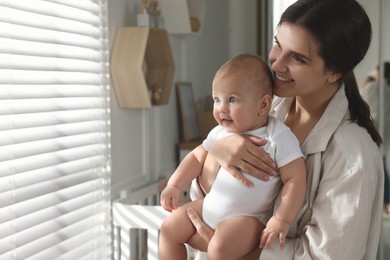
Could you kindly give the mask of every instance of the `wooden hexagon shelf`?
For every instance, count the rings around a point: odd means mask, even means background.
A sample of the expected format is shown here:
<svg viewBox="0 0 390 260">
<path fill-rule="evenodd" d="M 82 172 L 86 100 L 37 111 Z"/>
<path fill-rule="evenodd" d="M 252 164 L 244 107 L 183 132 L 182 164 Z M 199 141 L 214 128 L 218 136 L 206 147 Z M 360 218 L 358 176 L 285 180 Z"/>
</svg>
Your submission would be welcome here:
<svg viewBox="0 0 390 260">
<path fill-rule="evenodd" d="M 117 29 L 111 55 L 110 68 L 110 72 L 111 78 L 118 103 L 121 108 L 148 108 L 154 105 L 163 105 L 168 103 L 174 75 L 175 67 L 167 32 L 162 29 L 146 27 L 123 27 Z"/>
</svg>

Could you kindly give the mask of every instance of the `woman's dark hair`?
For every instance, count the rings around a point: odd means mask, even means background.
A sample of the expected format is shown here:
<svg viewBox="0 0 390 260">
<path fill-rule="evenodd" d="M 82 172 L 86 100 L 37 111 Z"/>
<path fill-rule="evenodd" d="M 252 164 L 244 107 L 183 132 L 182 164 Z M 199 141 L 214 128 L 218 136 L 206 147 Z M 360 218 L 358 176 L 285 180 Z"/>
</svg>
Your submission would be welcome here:
<svg viewBox="0 0 390 260">
<path fill-rule="evenodd" d="M 364 57 L 370 45 L 372 34 L 372 30 L 370 21 L 365 11 L 359 3 L 355 0 L 299 0 L 288 7 L 282 15 L 279 25 L 285 22 L 293 24 L 304 29 L 317 39 L 320 44 L 319 54 L 324 60 L 326 69 L 332 70 L 343 75 L 338 81 L 345 84 L 345 91 L 349 104 L 349 109 L 351 116 L 351 121 L 367 129 L 368 132 L 373 140 L 379 147 L 383 141 L 374 126 L 369 107 L 367 103 L 361 97 L 353 71 L 355 67 Z"/>
</svg>

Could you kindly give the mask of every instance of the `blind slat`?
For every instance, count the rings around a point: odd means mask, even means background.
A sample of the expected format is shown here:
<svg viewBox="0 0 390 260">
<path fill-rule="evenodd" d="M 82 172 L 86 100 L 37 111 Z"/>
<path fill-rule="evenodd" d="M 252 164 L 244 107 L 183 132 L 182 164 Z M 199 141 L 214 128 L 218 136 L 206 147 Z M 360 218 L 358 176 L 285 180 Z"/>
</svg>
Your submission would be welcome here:
<svg viewBox="0 0 390 260">
<path fill-rule="evenodd" d="M 92 9 L 91 7 L 92 2 L 89 3 L 88 9 L 80 8 L 76 5 L 70 6 L 72 5 L 57 4 L 53 1 L 44 1 L 36 0 L 32 1 L 18 0 L 7 1 L 1 0 L 0 3 L 6 6 L 17 10 L 21 10 L 25 11 L 29 13 L 43 14 L 45 15 L 59 17 L 70 20 L 74 20 L 86 23 L 90 23 L 98 26 L 100 23 L 99 16 L 98 18 L 99 11 L 96 7 Z"/>
<path fill-rule="evenodd" d="M 15 244 L 17 247 L 15 250 L 18 259 L 26 259 L 32 255 L 36 254 L 46 249 L 51 246 L 56 245 L 60 243 L 64 240 L 70 239 L 75 236 L 82 237 L 86 237 L 88 240 L 100 233 L 102 233 L 101 229 L 102 227 L 100 223 L 93 223 L 91 219 L 95 218 L 95 216 L 91 216 L 91 217 L 67 226 L 61 229 L 61 228 L 50 234 L 39 239 L 28 241 L 21 240 L 21 238 L 28 240 L 28 236 L 24 235 L 19 238 L 17 234 L 16 237 L 20 239 L 17 239 Z M 0 241 L 0 248 L 8 250 L 11 249 L 13 245 L 7 241 Z M 79 244 L 83 242 L 83 240 L 79 240 L 78 243 Z M 91 225 L 91 223 L 94 224 L 96 225 Z M 1 254 L 0 257 L 1 260 Z"/>
<path fill-rule="evenodd" d="M 96 61 L 100 60 L 101 56 L 100 50 L 96 50 L 88 48 L 81 47 L 68 45 L 62 45 L 58 44 L 37 42 L 27 41 L 17 40 L 19 39 L 0 38 L 0 52 L 3 53 L 16 54 L 28 56 L 34 56 L 58 58 L 65 58 L 77 60 L 85 60 Z"/>
<path fill-rule="evenodd" d="M 101 43 L 98 39 L 93 37 L 93 35 L 82 35 L 73 33 L 57 31 L 52 31 L 44 29 L 39 28 L 35 28 L 12 24 L 7 23 L 0 20 L 0 38 L 9 39 L 14 39 L 18 40 L 35 42 L 40 43 L 50 43 L 54 44 L 63 45 L 75 46 L 97 50 L 101 49 Z"/>
<path fill-rule="evenodd" d="M 23 187 L 24 188 L 15 188 L 12 192 L 16 194 L 13 196 L 12 200 L 4 201 L 3 206 L 16 205 L 20 202 L 37 198 L 44 196 L 48 194 L 54 194 L 58 191 L 62 189 L 67 189 L 70 187 L 81 185 L 85 183 L 92 183 L 95 187 L 95 183 L 100 183 L 101 179 L 97 179 L 97 176 L 94 176 L 91 170 L 89 175 L 76 174 L 78 175 L 71 175 L 62 177 L 48 181 Z M 96 186 L 100 188 L 100 185 Z"/>
<path fill-rule="evenodd" d="M 59 138 L 59 137 L 86 134 L 94 132 L 100 133 L 104 133 L 105 129 L 105 121 L 101 120 L 95 120 L 97 121 L 82 122 L 70 123 L 58 125 L 54 125 L 32 128 L 14 129 L 10 130 L 0 131 L 0 145 L 7 146 L 7 145 L 16 144 L 27 142 L 32 142 L 40 140 Z"/>
<path fill-rule="evenodd" d="M 36 112 L 49 112 L 54 111 L 73 110 L 92 109 L 96 107 L 102 107 L 105 101 L 103 98 L 97 97 L 91 97 L 89 98 L 86 97 L 82 98 L 68 98 L 44 99 L 32 99 L 10 100 L 3 100 L 0 103 L 0 115 L 7 115 L 11 110 L 13 114 L 18 114 Z"/>
<path fill-rule="evenodd" d="M 90 159 L 99 154 L 104 154 L 107 148 L 100 144 L 88 145 L 90 146 L 68 149 L 54 152 L 46 154 L 41 154 L 28 157 L 11 160 L 10 161 L 0 162 L 0 177 L 2 177 L 19 173 L 30 171 L 41 168 L 43 168 L 63 163 L 86 158 L 90 158 Z M 97 162 L 94 164 L 99 165 L 99 163 Z"/>
<path fill-rule="evenodd" d="M 56 71 L 38 71 L 18 70 L 4 69 L 0 69 L 0 84 L 6 84 L 11 82 L 15 84 L 54 84 L 52 83 L 63 84 L 61 83 L 68 84 L 70 83 L 75 84 L 80 84 L 95 85 L 102 82 L 102 78 L 99 74 L 84 72 L 78 72 Z"/>
<path fill-rule="evenodd" d="M 64 254 L 63 251 L 55 247 L 50 248 L 39 254 L 31 257 L 30 260 L 53 259 L 76 259 L 80 260 L 101 259 L 111 259 L 111 255 L 110 240 L 106 238 L 109 234 L 101 232 L 99 236 L 96 236 L 94 241 L 89 240 L 89 241 L 82 244 L 78 243 L 77 247 L 72 248 L 66 244 L 64 245 L 69 251 Z M 76 236 L 75 240 L 79 240 L 80 238 Z"/>
<path fill-rule="evenodd" d="M 52 2 L 80 9 L 85 10 L 87 10 L 94 13 L 98 13 L 103 11 L 97 2 L 98 1 L 92 0 L 75 1 L 63 0 L 51 0 L 51 2 Z"/>
<path fill-rule="evenodd" d="M 25 244 L 39 238 L 47 235 L 59 229 L 58 226 L 70 225 L 91 216 L 91 212 L 98 213 L 96 212 L 104 213 L 105 205 L 102 201 L 98 201 L 91 203 L 91 199 L 88 197 L 88 203 L 79 208 L 75 208 L 73 207 L 71 211 L 64 211 L 63 208 L 60 212 L 56 206 L 57 210 L 41 210 L 46 214 L 33 214 L 16 219 L 15 223 L 7 222 L 0 225 L 0 241 L 5 237 L 11 235 L 14 233 L 20 237 L 19 241 L 24 244 Z"/>
<path fill-rule="evenodd" d="M 108 243 L 99 243 L 101 237 L 105 237 L 106 242 L 109 230 L 104 230 L 100 227 L 95 227 L 77 235 L 61 243 L 57 246 L 50 247 L 43 251 L 38 254 L 31 256 L 31 259 L 41 260 L 42 259 L 54 259 L 58 258 L 69 259 L 79 259 L 83 257 L 87 252 L 92 255 L 91 251 L 94 250 L 94 252 L 101 252 L 99 245 L 106 246 L 105 248 L 109 253 L 110 247 Z M 100 258 L 98 254 L 93 254 L 92 259 L 110 259 L 110 257 L 106 258 Z M 67 249 L 65 250 L 70 253 L 67 254 L 63 254 L 62 248 Z"/>
<path fill-rule="evenodd" d="M 70 19 L 65 19 L 60 17 L 50 16 L 44 15 L 16 9 L 0 6 L 0 21 L 29 27 L 42 28 L 47 29 L 45 30 L 59 31 L 76 34 L 87 35 L 91 35 L 97 37 L 101 33 L 99 27 L 93 26 L 93 23 L 89 23 L 81 22 Z"/>
<path fill-rule="evenodd" d="M 60 151 L 90 146 L 90 149 L 95 149 L 94 144 L 98 143 L 101 139 L 101 133 L 93 133 L 89 134 L 64 137 L 53 139 L 49 139 L 26 143 L 17 144 L 6 146 L 0 152 L 0 161 L 5 161 L 44 154 Z"/>
<path fill-rule="evenodd" d="M 16 202 L 5 207 L 0 208 L 0 223 L 8 222 L 11 214 L 15 219 L 19 216 L 25 216 L 34 212 L 49 208 L 68 200 L 71 200 L 94 191 L 99 191 L 104 187 L 103 180 L 97 179 L 64 189 L 56 191 L 55 193 L 46 194 L 40 197 L 39 198 L 40 204 L 36 204 L 37 200 L 36 199 L 26 200 L 20 202 Z M 104 198 L 103 193 L 99 192 L 100 195 L 97 195 L 96 198 Z"/>
<path fill-rule="evenodd" d="M 86 109 L 84 110 L 63 111 L 55 112 L 27 114 L 8 115 L 0 116 L 0 131 L 7 130 L 19 129 L 24 128 L 31 128 L 43 126 L 58 125 L 68 123 L 72 123 L 90 121 L 94 121 L 102 119 L 102 109 Z"/>
<path fill-rule="evenodd" d="M 77 259 L 81 260 L 100 259 L 111 259 L 111 254 L 112 254 L 111 250 L 110 241 L 105 233 L 97 238 L 96 239 L 96 243 L 89 242 L 76 248 L 63 255 L 65 259 Z"/>
<path fill-rule="evenodd" d="M 90 158 L 86 158 L 79 160 L 74 160 L 70 162 L 55 165 L 50 167 L 42 168 L 32 171 L 25 172 L 4 177 L 0 178 L 0 193 L 7 192 L 39 183 L 56 179 L 64 176 L 68 176 L 74 174 L 79 174 L 82 179 L 84 174 L 90 174 L 91 170 L 95 171 L 99 167 L 104 167 L 104 158 L 97 157 L 93 160 Z M 96 166 L 96 163 L 101 159 L 101 165 Z"/>
<path fill-rule="evenodd" d="M 20 99 L 43 98 L 72 97 L 99 97 L 104 95 L 103 89 L 100 85 L 100 81 L 99 84 L 93 85 L 89 85 L 85 84 L 81 85 L 75 84 L 71 85 L 67 84 L 55 85 L 28 85 L 30 84 L 19 85 L 15 84 L 11 85 L 4 84 L 0 89 L 0 99 Z"/>
<path fill-rule="evenodd" d="M 0 54 L 0 69 L 9 70 L 23 70 L 46 71 L 54 71 L 79 72 L 92 73 L 100 71 L 101 64 L 97 62 L 84 60 L 79 60 L 63 58 L 40 57 L 32 56 L 26 56 L 11 54 Z M 12 62 L 9 61 L 12 60 Z"/>
</svg>

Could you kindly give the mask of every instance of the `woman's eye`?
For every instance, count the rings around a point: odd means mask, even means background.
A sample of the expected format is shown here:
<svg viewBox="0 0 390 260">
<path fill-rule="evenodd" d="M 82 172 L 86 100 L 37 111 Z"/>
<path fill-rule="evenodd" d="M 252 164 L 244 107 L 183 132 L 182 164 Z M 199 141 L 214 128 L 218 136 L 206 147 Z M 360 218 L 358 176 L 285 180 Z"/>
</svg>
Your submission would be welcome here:
<svg viewBox="0 0 390 260">
<path fill-rule="evenodd" d="M 299 62 L 300 63 L 304 64 L 305 63 L 307 62 L 299 56 L 297 55 L 293 55 L 293 59 Z"/>
<path fill-rule="evenodd" d="M 229 103 L 236 103 L 237 102 L 237 98 L 233 97 L 230 97 L 229 99 Z"/>
</svg>

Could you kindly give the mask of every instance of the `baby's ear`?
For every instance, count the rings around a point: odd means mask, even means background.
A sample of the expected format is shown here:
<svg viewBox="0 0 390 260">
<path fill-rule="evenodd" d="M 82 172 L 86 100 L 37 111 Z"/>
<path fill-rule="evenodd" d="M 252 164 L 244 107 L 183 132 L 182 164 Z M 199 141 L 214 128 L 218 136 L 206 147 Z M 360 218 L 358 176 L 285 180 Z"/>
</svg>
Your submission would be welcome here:
<svg viewBox="0 0 390 260">
<path fill-rule="evenodd" d="M 262 115 L 268 115 L 271 107 L 272 101 L 272 99 L 270 95 L 265 94 L 260 100 L 259 103 L 259 110 L 258 112 L 259 116 Z"/>
</svg>

